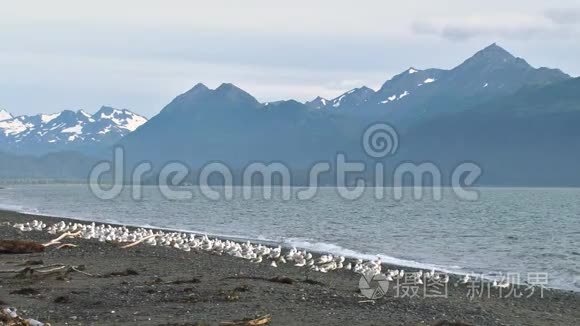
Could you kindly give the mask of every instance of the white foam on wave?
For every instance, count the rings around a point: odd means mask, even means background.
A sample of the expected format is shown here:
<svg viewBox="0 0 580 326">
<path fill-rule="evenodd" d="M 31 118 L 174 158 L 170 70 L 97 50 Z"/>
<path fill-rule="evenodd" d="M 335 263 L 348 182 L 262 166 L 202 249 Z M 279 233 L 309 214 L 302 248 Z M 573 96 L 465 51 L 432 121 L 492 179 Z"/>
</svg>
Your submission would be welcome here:
<svg viewBox="0 0 580 326">
<path fill-rule="evenodd" d="M 313 242 L 306 239 L 290 238 L 283 241 L 286 246 L 300 248 L 323 254 L 328 253 L 336 255 L 340 255 L 351 258 L 358 258 L 368 260 L 372 260 L 380 257 L 383 263 L 390 265 L 420 269 L 425 269 L 429 270 L 434 269 L 443 272 L 457 274 L 461 274 L 461 266 L 444 266 L 433 264 L 417 262 L 415 261 L 402 259 L 379 253 L 375 255 L 362 253 L 354 250 L 348 249 L 336 244 L 321 242 Z"/>
<path fill-rule="evenodd" d="M 135 227 L 149 229 L 155 229 L 164 231 L 169 232 L 179 232 L 200 235 L 206 235 L 209 237 L 215 237 L 223 239 L 250 241 L 253 242 L 275 242 L 274 240 L 266 239 L 259 239 L 252 237 L 248 237 L 239 235 L 235 235 L 223 233 L 215 233 L 189 228 L 175 228 L 159 226 L 148 224 L 142 224 L 138 225 L 116 222 L 113 224 L 123 225 L 131 227 Z"/>
<path fill-rule="evenodd" d="M 185 228 L 174 228 L 157 225 L 153 225 L 148 223 L 141 224 L 135 223 L 126 223 L 120 220 L 108 218 L 101 218 L 93 216 L 89 218 L 72 214 L 60 214 L 53 212 L 44 212 L 34 208 L 30 208 L 19 205 L 16 205 L 0 203 L 0 210 L 15 212 L 28 215 L 42 216 L 52 218 L 67 220 L 76 220 L 89 223 L 102 224 L 113 224 L 137 228 L 154 229 L 171 232 L 193 233 L 199 235 L 206 235 L 210 237 L 214 237 L 235 240 L 267 242 L 273 243 L 277 241 L 260 237 L 256 238 L 222 233 L 213 233 L 205 231 Z"/>
<path fill-rule="evenodd" d="M 26 207 L 22 205 L 18 205 L 10 204 L 0 203 L 0 210 L 14 212 L 25 214 L 27 214 L 42 215 L 37 208 L 34 208 Z M 48 217 L 49 215 L 43 215 Z"/>
</svg>

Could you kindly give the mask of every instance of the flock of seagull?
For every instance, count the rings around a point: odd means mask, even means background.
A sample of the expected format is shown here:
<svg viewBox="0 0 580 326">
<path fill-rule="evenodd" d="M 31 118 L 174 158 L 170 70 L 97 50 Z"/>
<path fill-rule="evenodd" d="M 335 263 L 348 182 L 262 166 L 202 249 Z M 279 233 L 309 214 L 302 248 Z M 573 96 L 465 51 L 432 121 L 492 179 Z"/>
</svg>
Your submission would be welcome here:
<svg viewBox="0 0 580 326">
<path fill-rule="evenodd" d="M 274 268 L 281 264 L 292 264 L 297 267 L 306 268 L 316 272 L 325 273 L 338 270 L 346 270 L 365 275 L 374 276 L 383 272 L 382 262 L 380 257 L 374 260 L 350 259 L 347 263 L 345 257 L 327 254 L 316 257 L 311 253 L 293 248 L 284 253 L 281 246 L 271 247 L 261 244 L 253 244 L 249 241 L 243 243 L 215 238 L 210 239 L 207 235 L 198 235 L 190 233 L 170 232 L 140 228 L 130 229 L 124 226 L 98 225 L 94 223 L 86 224 L 61 221 L 50 226 L 41 221 L 35 220 L 31 222 L 13 224 L 13 227 L 23 232 L 34 231 L 42 231 L 54 235 L 67 233 L 71 236 L 87 239 L 96 239 L 101 242 L 107 242 L 124 244 L 123 249 L 143 243 L 152 246 L 165 246 L 188 252 L 193 250 L 209 252 L 220 255 L 224 254 L 235 257 L 248 260 L 254 263 L 267 263 Z M 434 270 L 428 271 L 408 272 L 396 269 L 385 269 L 384 274 L 388 281 L 403 280 L 407 283 L 421 284 L 425 281 L 444 283 L 449 283 L 449 275 Z M 509 287 L 509 283 L 503 281 L 493 285 L 497 287 Z M 470 282 L 470 276 L 466 274 L 460 282 L 464 284 Z"/>
</svg>

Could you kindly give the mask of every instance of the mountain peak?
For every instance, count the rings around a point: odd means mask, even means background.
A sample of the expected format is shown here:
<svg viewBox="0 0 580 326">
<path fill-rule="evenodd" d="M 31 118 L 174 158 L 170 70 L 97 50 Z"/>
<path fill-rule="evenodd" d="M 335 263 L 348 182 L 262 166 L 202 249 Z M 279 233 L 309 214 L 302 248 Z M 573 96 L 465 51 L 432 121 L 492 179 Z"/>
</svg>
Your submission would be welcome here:
<svg viewBox="0 0 580 326">
<path fill-rule="evenodd" d="M 523 59 L 517 58 L 507 51 L 495 43 L 494 43 L 475 53 L 475 54 L 471 57 L 466 60 L 460 65 L 454 68 L 453 71 L 461 71 L 473 73 L 484 73 L 482 72 L 491 73 L 500 69 L 508 69 L 521 72 L 534 69 Z M 517 72 L 511 72 L 514 74 Z M 509 76 L 503 76 L 507 78 Z"/>
<path fill-rule="evenodd" d="M 344 93 L 338 97 L 330 101 L 330 104 L 332 104 L 332 107 L 337 108 L 345 104 L 349 106 L 359 106 L 368 100 L 375 92 L 374 90 L 365 86 L 360 87 L 352 89 Z"/>
<path fill-rule="evenodd" d="M 251 95 L 245 91 L 231 83 L 222 83 L 219 87 L 215 89 L 215 93 L 223 96 L 231 100 L 238 101 L 244 101 L 253 102 L 256 104 L 258 103 L 256 99 Z"/>
<path fill-rule="evenodd" d="M 247 93 L 241 89 L 233 84 L 231 83 L 222 83 L 219 87 L 214 90 L 217 92 L 231 92 L 238 93 L 240 92 Z"/>
<path fill-rule="evenodd" d="M 112 113 L 115 109 L 115 108 L 108 106 L 101 106 L 101 107 L 95 114 L 95 116 L 100 116 L 101 114 L 105 114 L 107 115 Z"/>
<path fill-rule="evenodd" d="M 205 84 L 201 83 L 197 83 L 191 90 L 209 90 L 209 89 Z"/>
<path fill-rule="evenodd" d="M 506 61 L 515 59 L 515 57 L 509 52 L 495 43 L 492 44 L 477 52 L 472 58 L 475 58 L 479 57 L 483 58 L 501 60 Z"/>
<path fill-rule="evenodd" d="M 374 90 L 366 86 L 360 86 L 362 87 L 355 88 L 348 91 L 341 96 L 349 95 L 353 94 L 360 95 L 364 96 L 374 92 Z"/>
<path fill-rule="evenodd" d="M 319 109 L 320 109 L 326 106 L 329 101 L 330 103 L 330 101 L 320 96 L 317 96 L 316 98 L 311 101 L 306 102 L 305 105 L 306 105 L 312 108 Z"/>
<path fill-rule="evenodd" d="M 323 103 L 325 105 L 329 100 L 320 96 L 317 96 L 316 98 L 310 101 L 307 101 L 306 104 L 311 103 Z"/>
<path fill-rule="evenodd" d="M 11 114 L 7 111 L 3 109 L 0 109 L 0 121 L 11 119 L 13 118 L 12 114 Z"/>
<path fill-rule="evenodd" d="M 202 83 L 197 83 L 196 85 L 186 92 L 185 91 L 184 95 L 196 95 L 205 93 L 211 90 L 208 87 Z"/>
<path fill-rule="evenodd" d="M 508 52 L 500 46 L 495 42 L 485 47 L 482 51 L 503 51 Z"/>
<path fill-rule="evenodd" d="M 419 71 L 421 71 L 413 67 L 411 67 L 405 71 L 407 72 L 405 73 L 412 74 L 419 72 Z"/>
</svg>

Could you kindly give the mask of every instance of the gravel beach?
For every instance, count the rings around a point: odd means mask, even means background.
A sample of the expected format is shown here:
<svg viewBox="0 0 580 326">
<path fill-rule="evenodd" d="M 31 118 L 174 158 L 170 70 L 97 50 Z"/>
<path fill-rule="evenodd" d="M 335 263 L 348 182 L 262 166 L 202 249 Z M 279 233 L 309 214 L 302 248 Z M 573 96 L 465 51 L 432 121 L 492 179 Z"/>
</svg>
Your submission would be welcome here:
<svg viewBox="0 0 580 326">
<path fill-rule="evenodd" d="M 462 284 L 457 277 L 452 277 L 447 286 L 447 296 L 426 296 L 420 288 L 417 296 L 397 296 L 393 284 L 382 298 L 371 300 L 361 294 L 359 287 L 361 275 L 345 270 L 317 273 L 285 263 L 273 268 L 266 262 L 258 264 L 243 259 L 194 250 L 186 252 L 169 247 L 151 246 L 143 244 L 123 250 L 120 244 L 74 238 L 63 242 L 79 245 L 73 248 L 48 247 L 43 253 L 13 255 L 0 253 L 0 302 L 3 307 L 15 307 L 21 315 L 56 325 L 218 325 L 223 322 L 271 316 L 271 325 L 579 325 L 580 318 L 580 293 L 543 289 L 543 298 L 538 288 L 533 295 L 518 297 L 500 295 L 499 290 L 494 288 L 480 296 L 470 296 L 470 284 Z M 13 224 L 40 220 L 50 225 L 63 219 L 0 211 L 0 240 L 31 240 L 44 243 L 58 236 L 39 231 L 23 232 L 14 228 Z M 42 275 L 25 275 L 7 272 L 38 265 L 61 264 L 75 267 L 82 272 L 72 271 Z"/>
</svg>

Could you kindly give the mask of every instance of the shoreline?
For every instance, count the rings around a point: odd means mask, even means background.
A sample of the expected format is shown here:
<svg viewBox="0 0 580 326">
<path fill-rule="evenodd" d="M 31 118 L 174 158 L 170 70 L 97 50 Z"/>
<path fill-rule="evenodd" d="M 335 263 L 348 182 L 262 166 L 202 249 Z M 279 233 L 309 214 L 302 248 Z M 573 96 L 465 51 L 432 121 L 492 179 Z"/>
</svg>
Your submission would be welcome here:
<svg viewBox="0 0 580 326">
<path fill-rule="evenodd" d="M 287 243 L 240 236 L 231 236 L 220 234 L 207 233 L 200 231 L 196 231 L 181 229 L 175 229 L 159 227 L 147 225 L 139 225 L 123 224 L 115 222 L 100 222 L 87 219 L 73 218 L 43 214 L 37 214 L 29 212 L 23 212 L 12 210 L 8 210 L 0 208 L 0 215 L 3 212 L 20 214 L 31 217 L 31 221 L 36 217 L 44 217 L 52 219 L 62 219 L 75 223 L 95 223 L 99 225 L 109 225 L 119 227 L 127 227 L 131 229 L 143 228 L 156 231 L 184 233 L 189 234 L 206 235 L 211 238 L 241 242 L 251 241 L 251 243 L 272 246 L 276 246 L 280 245 L 283 249 L 289 250 L 294 248 L 301 250 L 306 250 L 318 256 L 327 254 L 340 255 L 344 253 L 317 250 L 315 249 L 295 246 L 291 246 Z M 397 264 L 390 262 L 384 261 L 383 265 L 391 268 L 408 270 L 412 272 L 422 270 L 429 270 L 433 269 L 448 274 L 453 277 L 457 278 L 469 275 L 466 273 L 459 273 L 454 271 L 448 267 L 443 267 L 436 264 L 423 263 L 411 261 L 408 261 L 414 265 Z M 344 254 L 344 257 L 351 259 L 363 259 L 370 260 L 380 256 L 395 260 L 403 260 L 398 258 L 382 254 L 376 255 L 358 253 L 360 255 L 350 255 Z M 580 292 L 571 290 L 552 287 L 545 287 L 554 290 Z M 347 248 L 342 248 L 347 251 L 353 251 Z M 489 278 L 485 280 L 494 280 Z"/>
<path fill-rule="evenodd" d="M 126 227 L 132 229 L 136 229 L 141 228 L 155 231 L 170 232 L 201 235 L 205 235 L 211 238 L 240 242 L 244 242 L 248 241 L 254 244 L 259 244 L 271 246 L 280 246 L 284 249 L 289 250 L 294 247 L 300 250 L 306 250 L 318 256 L 327 254 L 342 255 L 342 253 L 336 252 L 323 251 L 304 247 L 292 246 L 288 243 L 241 236 L 235 236 L 219 234 L 214 234 L 200 231 L 181 229 L 176 229 L 147 225 L 140 225 L 124 224 L 117 222 L 103 222 L 87 219 L 57 216 L 46 214 L 13 210 L 7 209 L 0 207 L 0 215 L 3 213 L 13 213 L 31 217 L 29 222 L 38 217 L 58 220 L 59 219 L 66 220 L 73 223 L 95 223 L 98 225 L 109 225 L 117 227 Z M 466 275 L 477 276 L 481 274 L 473 274 L 456 272 L 450 267 L 440 266 L 436 264 L 408 261 L 414 265 L 400 264 L 384 261 L 382 265 L 396 269 L 404 269 L 413 272 L 421 270 L 427 270 L 434 269 L 440 272 L 443 272 L 457 279 Z M 377 255 L 358 253 L 360 255 L 350 255 L 344 254 L 345 257 L 351 259 L 363 259 L 370 260 L 379 256 L 386 257 L 395 260 L 405 260 L 382 254 Z M 559 288 L 555 287 L 545 286 L 546 289 L 558 291 L 577 293 L 580 294 L 580 290 Z M 484 279 L 491 282 L 494 278 L 488 277 Z M 347 248 L 340 247 L 346 251 L 354 251 Z M 521 282 L 516 285 L 526 285 Z"/>
<path fill-rule="evenodd" d="M 62 219 L 73 222 L 86 223 L 93 223 L 116 226 L 120 227 L 125 226 L 129 228 L 141 228 L 169 232 L 176 232 L 201 235 L 206 235 L 212 238 L 242 242 L 249 241 L 253 243 L 274 246 L 280 245 L 284 249 L 290 249 L 294 246 L 287 242 L 243 236 L 228 235 L 222 234 L 210 233 L 199 230 L 175 229 L 164 227 L 148 225 L 142 225 L 124 224 L 117 222 L 104 222 L 80 218 L 76 218 L 46 214 L 36 212 L 32 212 L 13 210 L 0 207 L 0 214 L 3 212 L 20 214 L 32 217 L 44 217 L 54 219 Z M 400 264 L 389 262 L 385 262 L 385 264 L 399 268 L 406 268 L 415 270 L 422 269 L 430 269 L 434 268 L 440 271 L 455 275 L 461 276 L 466 275 L 451 270 L 452 267 L 441 266 L 433 263 L 424 263 L 398 258 L 384 254 L 376 254 L 378 255 L 359 253 L 350 249 L 341 247 L 344 251 L 355 252 L 355 255 L 349 255 L 338 252 L 332 252 L 309 248 L 296 246 L 297 249 L 305 249 L 311 252 L 321 255 L 330 253 L 336 255 L 343 255 L 347 258 L 356 259 L 372 259 L 378 256 L 388 257 L 388 259 L 406 261 L 413 265 Z M 336 245 L 331 243 L 320 243 L 323 244 Z M 567 289 L 559 289 L 564 291 Z"/>
<path fill-rule="evenodd" d="M 54 184 L 59 185 L 90 185 L 86 181 L 86 179 L 58 180 L 52 180 L 48 181 L 41 179 L 23 182 L 16 182 L 12 179 L 0 179 L 0 189 L 5 186 L 16 185 L 50 185 Z M 476 188 L 492 188 L 535 189 L 580 189 L 580 185 L 537 185 L 539 184 L 531 185 L 513 185 L 491 184 L 478 184 L 473 186 Z M 320 188 L 333 188 L 337 185 L 327 184 L 319 185 Z M 181 187 L 199 187 L 198 183 L 178 186 Z M 310 185 L 306 183 L 304 184 L 296 184 L 291 186 L 298 187 L 307 187 Z M 152 183 L 150 184 L 145 184 L 142 186 L 148 186 L 157 187 L 159 184 Z M 384 185 L 383 188 L 395 187 L 393 185 Z M 129 186 L 134 185 L 131 183 L 123 183 L 124 186 Z M 233 187 L 241 187 L 241 184 L 234 184 Z M 367 188 L 375 188 L 375 185 L 368 185 Z M 444 185 L 443 188 L 450 188 L 452 185 Z M 112 185 L 112 183 L 101 183 L 101 185 Z M 410 188 L 411 186 L 402 186 Z M 278 184 L 273 186 L 279 186 Z"/>
<path fill-rule="evenodd" d="M 466 298 L 466 285 L 451 285 L 456 281 L 453 277 L 449 284 L 446 297 L 394 297 L 393 287 L 383 297 L 373 301 L 361 295 L 359 288 L 360 275 L 351 271 L 339 270 L 322 273 L 309 273 L 290 264 L 280 265 L 276 268 L 263 264 L 256 264 L 244 259 L 201 251 L 186 252 L 168 247 L 141 245 L 121 250 L 120 244 L 81 239 L 68 239 L 66 243 L 73 243 L 79 247 L 67 249 L 48 248 L 43 254 L 0 255 L 0 263 L 3 270 L 14 268 L 16 261 L 42 260 L 46 264 L 66 264 L 83 265 L 85 273 L 116 276 L 95 278 L 76 273 L 64 276 L 64 280 L 54 279 L 14 279 L 0 273 L 0 299 L 7 305 L 16 307 L 28 317 L 57 324 L 100 325 L 120 324 L 163 325 L 170 323 L 178 325 L 190 325 L 199 320 L 211 325 L 228 320 L 237 320 L 270 313 L 273 325 L 333 325 L 338 324 L 435 325 L 437 321 L 462 321 L 470 325 L 557 325 L 571 325 L 580 320 L 580 313 L 576 309 L 580 304 L 580 294 L 562 290 L 544 289 L 544 297 L 535 294 L 529 298 L 501 297 L 494 291 L 487 297 Z M 31 222 L 34 218 L 50 225 L 59 222 L 59 218 L 0 211 L 0 238 L 42 241 L 48 241 L 58 236 L 38 231 L 22 232 L 7 224 Z M 292 284 L 274 282 L 270 280 L 289 278 Z M 119 272 L 134 270 L 134 276 Z"/>
</svg>

